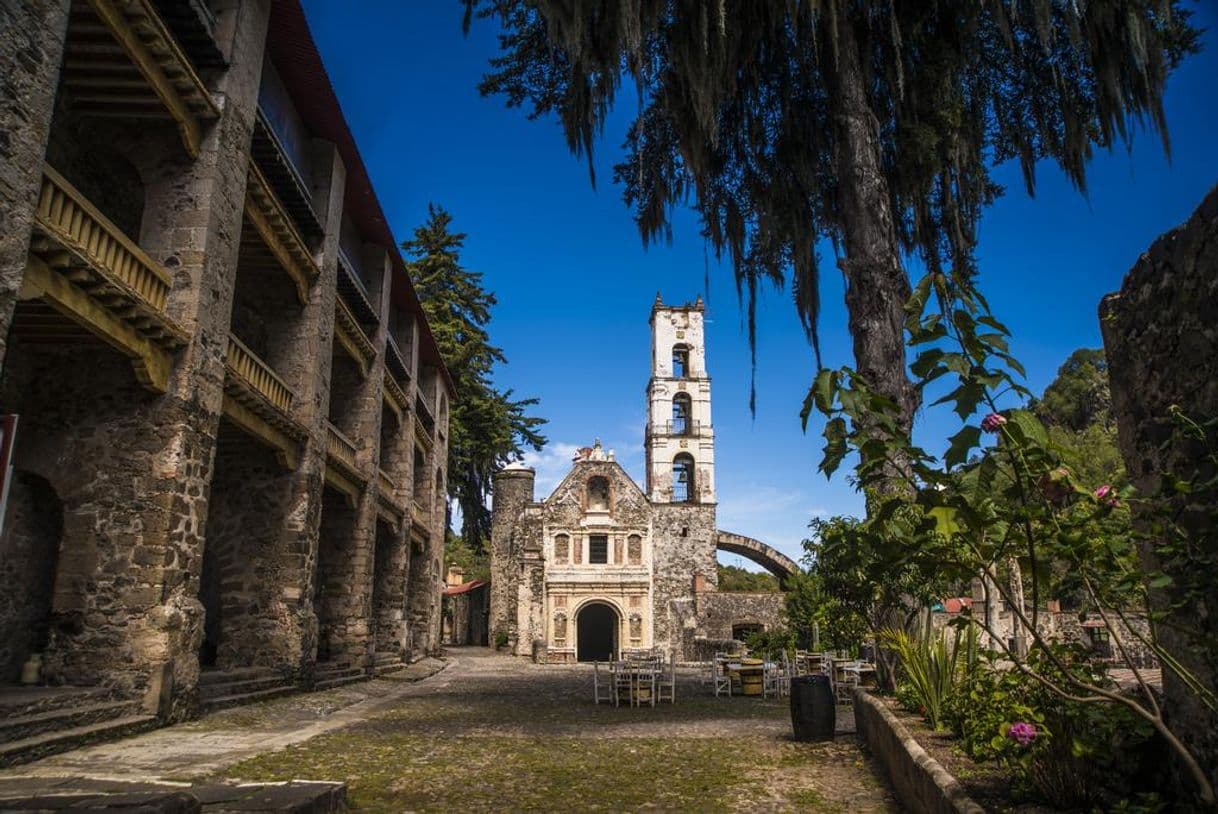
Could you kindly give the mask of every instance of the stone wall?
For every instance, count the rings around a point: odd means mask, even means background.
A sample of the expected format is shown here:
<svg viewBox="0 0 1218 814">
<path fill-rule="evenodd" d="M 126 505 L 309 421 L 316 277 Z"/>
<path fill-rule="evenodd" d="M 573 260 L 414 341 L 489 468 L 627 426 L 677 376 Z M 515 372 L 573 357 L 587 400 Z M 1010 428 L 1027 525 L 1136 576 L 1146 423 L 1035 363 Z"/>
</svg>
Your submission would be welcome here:
<svg viewBox="0 0 1218 814">
<path fill-rule="evenodd" d="M 697 620 L 699 637 L 722 640 L 741 638 L 734 635 L 733 628 L 738 625 L 756 625 L 767 631 L 786 628 L 785 597 L 782 593 L 769 592 L 761 593 L 731 592 L 715 592 L 697 593 Z"/>
<path fill-rule="evenodd" d="M 675 605 L 692 601 L 695 578 L 701 576 L 710 587 L 716 584 L 718 574 L 715 543 L 715 505 L 681 504 L 654 504 L 652 514 L 654 635 L 657 645 L 665 647 L 674 646 L 682 640 L 681 612 Z"/>
<path fill-rule="evenodd" d="M 1169 472 L 1188 481 L 1205 482 L 1216 474 L 1201 440 L 1188 440 L 1175 433 L 1170 409 L 1174 406 L 1201 424 L 1218 417 L 1218 242 L 1218 188 L 1214 188 L 1184 225 L 1160 237 L 1128 272 L 1119 292 L 1104 299 L 1100 314 L 1121 450 L 1132 481 L 1145 494 L 1157 494 L 1163 473 Z M 1188 565 L 1174 575 L 1184 581 L 1209 574 L 1209 593 L 1174 611 L 1169 623 L 1158 626 L 1158 640 L 1206 686 L 1214 687 L 1218 678 L 1218 593 L 1214 592 L 1212 569 L 1189 574 L 1197 565 Z M 1165 717 L 1209 773 L 1210 782 L 1218 786 L 1218 718 L 1169 670 L 1164 672 Z M 1213 523 L 1218 509 L 1212 490 L 1177 506 L 1179 521 L 1199 547 L 1200 556 L 1213 563 L 1218 551 Z M 1146 569 L 1174 568 L 1158 561 L 1152 540 L 1141 551 Z M 1151 591 L 1152 605 L 1166 608 L 1178 586 Z M 1211 422 L 1207 431 L 1210 450 L 1218 443 L 1218 433 Z M 1135 522 L 1144 519 L 1135 508 Z"/>
<path fill-rule="evenodd" d="M 68 20 L 69 0 L 48 0 L 44 2 L 0 3 L 0 76 L 5 80 L 0 94 L 0 368 L 5 361 L 12 315 L 26 266 L 33 213 L 39 193 L 44 155 L 51 124 L 59 72 Z"/>
<path fill-rule="evenodd" d="M 520 567 L 512 553 L 512 540 L 524 506 L 533 502 L 535 473 L 531 468 L 505 469 L 494 476 L 492 498 L 492 529 L 490 545 L 491 586 L 490 605 L 490 635 L 492 642 L 500 631 L 514 640 L 517 626 L 516 600 L 517 594 L 516 588 Z"/>
<path fill-rule="evenodd" d="M 48 629 L 59 548 L 63 530 L 62 506 L 49 481 L 31 473 L 19 471 L 10 487 L 3 535 L 0 539 L 0 683 L 17 683 L 23 664 L 31 654 L 43 652 L 47 643 Z"/>
</svg>

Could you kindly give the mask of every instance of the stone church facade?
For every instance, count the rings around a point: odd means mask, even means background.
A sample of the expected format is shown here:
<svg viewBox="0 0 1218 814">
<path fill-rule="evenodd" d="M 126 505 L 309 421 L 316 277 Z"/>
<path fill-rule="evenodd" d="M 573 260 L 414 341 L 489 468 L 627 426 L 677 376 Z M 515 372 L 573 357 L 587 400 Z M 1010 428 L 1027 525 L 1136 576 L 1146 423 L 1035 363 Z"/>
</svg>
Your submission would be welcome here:
<svg viewBox="0 0 1218 814">
<path fill-rule="evenodd" d="M 642 489 L 599 443 L 578 453 L 571 470 L 550 496 L 538 501 L 534 493 L 534 471 L 526 467 L 510 467 L 497 474 L 494 491 L 492 539 L 491 634 L 505 634 L 513 653 L 549 662 L 603 660 L 628 648 L 660 648 L 688 661 L 743 630 L 772 627 L 781 623 L 782 594 L 721 594 L 717 592 L 717 550 L 725 549 L 748 555 L 782 576 L 793 571 L 795 564 L 763 543 L 717 530 L 711 385 L 706 365 L 703 302 L 671 307 L 657 299 L 651 313 L 651 376 L 647 387 L 648 421 L 645 431 L 646 481 Z"/>
<path fill-rule="evenodd" d="M 2 4 L 0 18 L 0 372 L 0 407 L 13 466 L 0 545 L 0 694 L 37 655 L 43 683 L 98 687 L 166 720 L 190 715 L 209 695 L 237 701 L 292 687 L 328 686 L 392 667 L 438 649 L 450 380 L 297 0 L 47 0 Z"/>
</svg>

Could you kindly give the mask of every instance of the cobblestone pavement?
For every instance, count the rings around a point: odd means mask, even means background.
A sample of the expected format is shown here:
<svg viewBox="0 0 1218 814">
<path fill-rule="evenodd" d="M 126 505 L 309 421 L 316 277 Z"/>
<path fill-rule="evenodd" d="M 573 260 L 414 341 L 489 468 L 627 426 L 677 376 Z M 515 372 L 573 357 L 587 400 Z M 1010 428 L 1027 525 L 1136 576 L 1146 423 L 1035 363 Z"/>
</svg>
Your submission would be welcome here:
<svg viewBox="0 0 1218 814">
<path fill-rule="evenodd" d="M 636 708 L 594 705 L 590 666 L 539 666 L 481 649 L 461 648 L 450 651 L 451 666 L 431 678 L 410 684 L 382 679 L 332 691 L 285 698 L 212 715 L 203 720 L 51 758 L 3 773 L 48 776 L 71 774 L 149 779 L 278 781 L 298 779 L 343 781 L 356 811 L 468 810 L 549 811 L 560 809 L 702 811 L 896 811 L 893 801 L 855 737 L 848 707 L 839 710 L 837 740 L 827 744 L 801 744 L 791 740 L 787 700 L 715 697 L 701 671 L 680 671 L 676 705 Z"/>
</svg>

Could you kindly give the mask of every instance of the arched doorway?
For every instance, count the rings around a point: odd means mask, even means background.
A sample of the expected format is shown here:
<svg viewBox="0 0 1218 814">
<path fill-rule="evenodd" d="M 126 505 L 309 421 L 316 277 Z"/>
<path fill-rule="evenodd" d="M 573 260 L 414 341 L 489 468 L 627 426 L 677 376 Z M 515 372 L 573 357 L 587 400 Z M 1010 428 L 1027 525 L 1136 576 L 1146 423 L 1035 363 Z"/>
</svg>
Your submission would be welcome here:
<svg viewBox="0 0 1218 814">
<path fill-rule="evenodd" d="M 577 614 L 577 660 L 582 662 L 595 661 L 608 661 L 617 654 L 618 615 L 610 605 L 600 602 L 593 602 L 584 606 Z"/>
</svg>

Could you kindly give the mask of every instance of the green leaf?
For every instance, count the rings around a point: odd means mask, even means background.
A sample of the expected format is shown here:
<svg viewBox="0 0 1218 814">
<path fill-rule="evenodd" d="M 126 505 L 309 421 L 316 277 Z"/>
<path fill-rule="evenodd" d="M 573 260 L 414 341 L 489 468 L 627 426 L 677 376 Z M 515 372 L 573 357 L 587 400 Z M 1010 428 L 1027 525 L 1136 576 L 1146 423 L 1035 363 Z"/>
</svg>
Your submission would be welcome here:
<svg viewBox="0 0 1218 814">
<path fill-rule="evenodd" d="M 815 402 L 818 409 L 827 414 L 831 411 L 838 382 L 838 372 L 823 368 L 817 375 L 812 390 L 815 396 Z"/>
<path fill-rule="evenodd" d="M 1161 573 L 1149 580 L 1148 587 L 1155 589 L 1159 589 L 1164 588 L 1172 584 L 1174 580 L 1170 575 Z"/>
<path fill-rule="evenodd" d="M 956 511 L 953 507 L 939 506 L 929 510 L 928 514 L 935 522 L 936 531 L 943 536 L 948 537 L 961 529 L 957 522 Z"/>
<path fill-rule="evenodd" d="M 990 347 L 996 348 L 1004 352 L 1009 352 L 1009 346 L 1007 340 L 1002 334 L 994 333 L 985 333 L 977 336 L 978 340 Z"/>
<path fill-rule="evenodd" d="M 1020 409 L 1010 411 L 1007 416 L 1009 424 L 1014 424 L 1022 434 L 1024 438 L 1034 442 L 1039 445 L 1044 446 L 1049 444 L 1047 431 L 1043 424 L 1034 414 L 1027 410 Z"/>
<path fill-rule="evenodd" d="M 944 356 L 944 351 L 938 348 L 931 348 L 920 353 L 910 367 L 911 372 L 918 378 L 925 378 L 933 370 L 936 365 Z"/>
<path fill-rule="evenodd" d="M 981 428 L 974 425 L 967 425 L 950 438 L 950 445 L 944 456 L 944 462 L 949 468 L 966 462 L 971 451 L 979 445 L 981 437 Z"/>
<path fill-rule="evenodd" d="M 1010 331 L 1005 325 L 991 316 L 987 315 L 985 316 L 978 317 L 977 322 L 992 328 L 997 331 L 1006 336 L 1010 336 Z"/>
<path fill-rule="evenodd" d="M 847 434 L 846 421 L 840 417 L 835 417 L 826 423 L 823 433 L 826 442 L 821 463 L 819 469 L 826 474 L 827 478 L 832 476 L 833 472 L 837 469 L 848 450 L 846 442 Z"/>
</svg>

